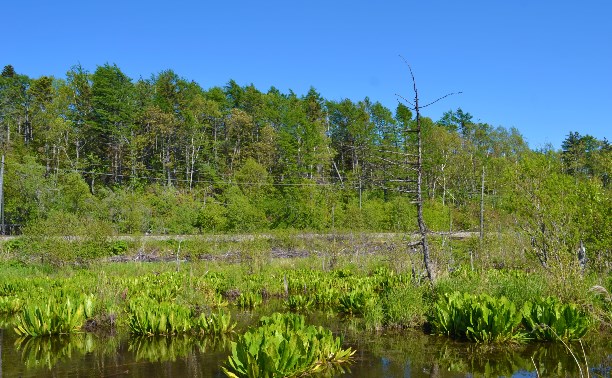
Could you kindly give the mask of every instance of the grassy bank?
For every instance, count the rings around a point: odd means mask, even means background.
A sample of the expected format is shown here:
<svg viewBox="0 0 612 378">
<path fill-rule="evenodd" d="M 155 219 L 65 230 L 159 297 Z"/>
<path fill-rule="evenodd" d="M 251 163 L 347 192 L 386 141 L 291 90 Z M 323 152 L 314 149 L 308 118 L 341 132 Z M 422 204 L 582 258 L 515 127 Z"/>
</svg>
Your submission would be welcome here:
<svg viewBox="0 0 612 378">
<path fill-rule="evenodd" d="M 101 258 L 63 261 L 45 258 L 43 254 L 19 253 L 27 250 L 22 239 L 3 244 L 3 261 L 0 274 L 0 311 L 18 313 L 31 304 L 45 302 L 51 293 L 78 298 L 84 294 L 94 298 L 89 323 L 109 327 L 128 327 L 130 305 L 143 298 L 180 305 L 192 316 L 211 313 L 227 306 L 254 308 L 274 299 L 282 300 L 284 310 L 305 313 L 312 310 L 323 310 L 347 317 L 363 319 L 363 327 L 374 330 L 388 328 L 428 328 L 441 298 L 457 292 L 478 296 L 485 294 L 494 298 L 505 297 L 521 310 L 528 301 L 553 297 L 561 303 L 573 304 L 589 316 L 593 328 L 608 328 L 612 313 L 609 299 L 610 281 L 607 276 L 571 268 L 542 268 L 516 258 L 509 268 L 501 266 L 475 248 L 474 240 L 450 240 L 441 236 L 434 240 L 439 273 L 437 281 L 432 285 L 424 279 L 419 255 L 405 248 L 406 240 L 400 236 L 368 237 L 361 235 L 348 235 L 305 238 L 286 236 L 273 238 L 244 240 L 210 240 L 205 243 L 198 239 L 184 240 L 114 241 L 115 252 Z"/>
</svg>

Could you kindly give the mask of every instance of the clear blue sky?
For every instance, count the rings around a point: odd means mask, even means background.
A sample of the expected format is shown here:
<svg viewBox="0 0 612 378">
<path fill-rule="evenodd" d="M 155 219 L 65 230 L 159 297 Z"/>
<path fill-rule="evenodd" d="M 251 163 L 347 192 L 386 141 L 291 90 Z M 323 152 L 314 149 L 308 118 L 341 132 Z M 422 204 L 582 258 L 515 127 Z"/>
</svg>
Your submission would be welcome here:
<svg viewBox="0 0 612 378">
<path fill-rule="evenodd" d="M 517 127 L 534 149 L 550 143 L 557 149 L 570 130 L 612 140 L 612 0 L 566 1 L 490 0 L 378 1 L 196 1 L 43 1 L 21 0 L 2 4 L 0 65 L 12 64 L 18 72 L 34 77 L 49 75 L 63 77 L 69 68 L 78 63 L 93 72 L 98 64 L 115 63 L 134 80 L 171 68 L 184 78 L 197 81 L 202 87 L 222 86 L 232 79 L 243 85 L 252 83 L 263 92 L 274 86 L 285 92 L 290 89 L 302 96 L 312 85 L 326 98 L 360 100 L 367 96 L 394 110 L 397 103 L 396 93 L 412 98 L 409 76 L 400 54 L 409 61 L 415 74 L 422 103 L 450 92 L 463 91 L 462 95 L 450 97 L 424 110 L 423 114 L 437 120 L 445 111 L 459 107 L 492 126 Z"/>
</svg>

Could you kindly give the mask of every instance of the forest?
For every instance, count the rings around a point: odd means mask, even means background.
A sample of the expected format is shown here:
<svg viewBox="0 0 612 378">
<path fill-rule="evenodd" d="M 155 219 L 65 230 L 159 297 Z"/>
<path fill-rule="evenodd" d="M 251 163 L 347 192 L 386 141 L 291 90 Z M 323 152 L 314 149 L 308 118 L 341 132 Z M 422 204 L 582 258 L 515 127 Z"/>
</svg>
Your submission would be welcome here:
<svg viewBox="0 0 612 378">
<path fill-rule="evenodd" d="M 170 70 L 136 80 L 125 75 L 117 65 L 104 63 L 91 72 L 76 64 L 62 77 L 31 77 L 6 64 L 0 78 L 0 143 L 4 159 L 2 225 L 4 234 L 45 235 L 110 235 L 247 233 L 279 231 L 316 232 L 412 232 L 417 230 L 412 159 L 416 146 L 414 132 L 415 114 L 400 100 L 393 111 L 367 97 L 360 101 L 326 99 L 312 87 L 307 94 L 283 93 L 273 87 L 264 92 L 251 85 L 241 86 L 234 82 L 206 89 Z M 508 248 L 501 256 L 511 262 L 513 252 L 541 266 L 572 259 L 581 244 L 586 248 L 589 264 L 597 270 L 609 270 L 612 241 L 612 147 L 609 141 L 571 131 L 558 151 L 552 147 L 531 150 L 518 130 L 474 121 L 474 116 L 461 109 L 447 111 L 439 121 L 422 117 L 424 218 L 430 231 L 483 231 L 479 249 Z"/>
<path fill-rule="evenodd" d="M 161 370 L 170 376 L 291 377 L 310 375 L 399 376 L 422 371 L 431 376 L 510 376 L 535 371 L 535 376 L 587 376 L 609 374 L 612 319 L 612 144 L 572 130 L 560 147 L 531 148 L 518 130 L 476 121 L 477 117 L 460 108 L 448 111 L 435 121 L 400 96 L 395 110 L 373 100 L 327 99 L 313 87 L 304 95 L 232 82 L 206 89 L 168 69 L 147 79 L 128 77 L 117 65 L 105 64 L 90 72 L 76 64 L 62 77 L 31 77 L 6 64 L 0 78 L 0 375 L 50 375 L 148 376 Z"/>
</svg>

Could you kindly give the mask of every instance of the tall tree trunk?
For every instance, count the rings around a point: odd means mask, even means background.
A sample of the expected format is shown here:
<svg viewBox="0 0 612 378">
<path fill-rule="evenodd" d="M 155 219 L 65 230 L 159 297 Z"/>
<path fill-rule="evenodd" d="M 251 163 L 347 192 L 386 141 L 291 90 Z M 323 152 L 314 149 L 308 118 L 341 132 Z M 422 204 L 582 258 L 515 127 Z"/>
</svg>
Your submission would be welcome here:
<svg viewBox="0 0 612 378">
<path fill-rule="evenodd" d="M 418 149 L 416 166 L 417 174 L 416 202 L 417 208 L 417 215 L 420 237 L 420 244 L 422 248 L 423 260 L 429 280 L 433 283 L 435 280 L 435 270 L 431 259 L 427 235 L 428 231 L 423 216 L 423 199 L 422 192 L 423 170 L 423 142 L 421 124 L 421 119 L 418 92 L 413 72 L 409 64 L 405 61 L 410 73 L 413 85 L 414 97 L 414 104 L 411 104 L 416 114 L 416 129 L 406 130 L 417 134 L 417 143 Z M 451 93 L 444 96 L 425 106 L 425 107 L 437 102 L 455 93 Z"/>
<path fill-rule="evenodd" d="M 421 245 L 423 254 L 423 259 L 429 280 L 432 282 L 435 280 L 435 273 L 432 265 L 427 236 L 428 231 L 424 221 L 423 212 L 422 181 L 423 172 L 422 145 L 422 136 L 420 110 L 418 100 L 418 94 L 416 84 L 413 77 L 413 85 L 415 93 L 415 104 L 418 147 L 417 168 L 417 198 L 416 202 L 417 206 L 417 214 Z"/>
</svg>

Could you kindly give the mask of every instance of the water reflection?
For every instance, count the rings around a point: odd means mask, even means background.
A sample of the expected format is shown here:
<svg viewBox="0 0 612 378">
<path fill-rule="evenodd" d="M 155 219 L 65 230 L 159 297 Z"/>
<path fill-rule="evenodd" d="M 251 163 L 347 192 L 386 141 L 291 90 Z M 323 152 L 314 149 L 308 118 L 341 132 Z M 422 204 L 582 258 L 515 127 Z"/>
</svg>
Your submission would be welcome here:
<svg viewBox="0 0 612 378">
<path fill-rule="evenodd" d="M 171 337 L 155 337 L 139 336 L 133 337 L 128 340 L 129 350 L 134 353 L 137 361 L 159 362 L 174 361 L 184 358 L 192 353 L 204 353 L 228 351 L 231 344 L 231 339 L 225 336 L 205 338 L 197 337 L 191 337 L 187 335 L 180 335 Z"/>
<path fill-rule="evenodd" d="M 113 375 L 137 377 L 221 377 L 220 365 L 226 362 L 230 351 L 231 340 L 227 338 L 175 337 L 131 337 L 127 335 L 104 337 L 88 333 L 60 337 L 28 338 L 17 338 L 11 329 L 0 332 L 0 366 L 3 377 L 21 376 L 25 377 L 64 376 L 106 376 Z M 568 350 L 560 343 L 537 344 L 509 347 L 495 347 L 456 342 L 442 337 L 429 336 L 417 331 L 409 331 L 381 334 L 348 331 L 344 328 L 344 343 L 356 349 L 355 361 L 350 367 L 342 366 L 338 369 L 328 371 L 326 376 L 365 377 L 536 377 L 536 368 L 541 377 L 569 377 L 580 376 L 580 369 Z M 609 377 L 612 363 L 612 342 L 601 337 L 585 343 L 590 376 Z M 580 344 L 571 344 L 584 370 L 586 368 Z M 342 325 L 336 324 L 336 330 L 342 330 Z"/>
<path fill-rule="evenodd" d="M 350 377 L 537 377 L 536 366 L 540 377 L 579 377 L 583 368 L 583 376 L 587 376 L 586 367 L 581 345 L 577 342 L 570 345 L 579 361 L 579 365 L 566 347 L 560 343 L 541 343 L 518 346 L 491 346 L 457 342 L 445 338 L 425 335 L 421 332 L 400 332 L 402 333 L 380 335 L 376 337 L 356 337 L 350 334 L 346 337 L 358 351 L 358 357 Z M 610 377 L 610 367 L 612 363 L 612 345 L 602 339 L 585 343 L 585 350 L 591 376 Z"/>
<path fill-rule="evenodd" d="M 76 334 L 71 336 L 43 337 L 30 337 L 18 338 L 15 342 L 16 349 L 21 355 L 21 360 L 27 369 L 34 368 L 46 367 L 50 370 L 60 361 L 65 360 L 69 360 L 94 350 L 93 334 Z"/>
</svg>

